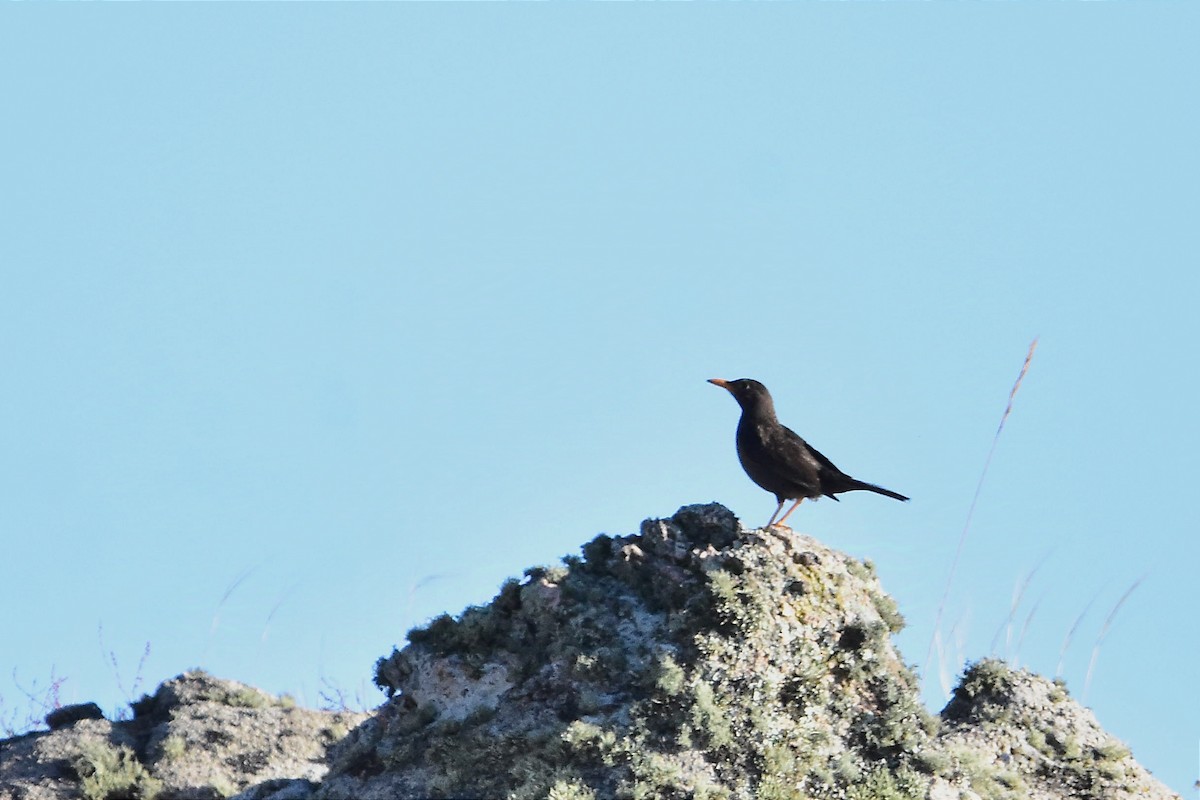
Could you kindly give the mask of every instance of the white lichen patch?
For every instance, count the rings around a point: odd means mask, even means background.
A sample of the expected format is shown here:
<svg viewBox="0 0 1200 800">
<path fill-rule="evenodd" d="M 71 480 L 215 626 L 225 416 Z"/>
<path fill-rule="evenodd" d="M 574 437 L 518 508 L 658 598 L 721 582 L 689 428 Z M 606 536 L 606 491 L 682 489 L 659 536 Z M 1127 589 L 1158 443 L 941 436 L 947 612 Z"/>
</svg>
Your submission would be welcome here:
<svg viewBox="0 0 1200 800">
<path fill-rule="evenodd" d="M 460 721 L 483 709 L 496 709 L 502 695 L 513 687 L 507 666 L 502 663 L 488 663 L 479 670 L 473 670 L 465 666 L 461 658 L 455 656 L 439 657 L 426 653 L 415 653 L 410 662 L 413 671 L 406 684 L 406 692 L 418 705 L 436 708 L 438 719 L 450 721 Z"/>
</svg>

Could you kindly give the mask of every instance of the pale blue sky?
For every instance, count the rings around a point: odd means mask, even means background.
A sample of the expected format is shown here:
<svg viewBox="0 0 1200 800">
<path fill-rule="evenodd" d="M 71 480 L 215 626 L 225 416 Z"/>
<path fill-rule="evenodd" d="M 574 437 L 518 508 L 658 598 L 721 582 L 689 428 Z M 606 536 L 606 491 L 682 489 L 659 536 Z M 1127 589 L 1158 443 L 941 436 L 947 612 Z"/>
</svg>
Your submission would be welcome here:
<svg viewBox="0 0 1200 800">
<path fill-rule="evenodd" d="M 942 626 L 971 660 L 991 653 L 1015 586 L 1040 563 L 1015 618 L 1025 640 L 995 649 L 1050 676 L 1074 619 L 1093 602 L 1065 659 L 1065 677 L 1078 698 L 1103 620 L 1128 586 L 1145 574 L 1104 640 L 1085 702 L 1160 777 L 1181 793 L 1196 779 L 1197 718 L 1196 360 L 1200 65 L 1195 4 L 556 5 L 8 5 L 0 8 L 0 342 L 0 608 L 0 695 L 9 710 L 23 701 L 16 686 L 64 675 L 63 699 L 118 707 L 125 699 L 104 651 L 115 651 L 126 690 L 148 641 L 143 689 L 195 665 L 317 704 L 325 680 L 354 695 L 409 626 L 490 598 L 504 578 L 691 502 L 723 501 L 752 526 L 766 521 L 775 502 L 743 476 L 732 448 L 737 406 L 706 378 L 758 377 L 772 389 L 782 418 L 850 473 L 913 496 L 907 506 L 866 494 L 801 507 L 794 526 L 873 562 L 910 623 L 898 640 L 907 660 L 923 666 L 950 563 L 990 440 L 1031 338 L 1042 339 L 985 485 Z M 940 704 L 936 667 L 929 668 L 926 699 Z"/>
</svg>

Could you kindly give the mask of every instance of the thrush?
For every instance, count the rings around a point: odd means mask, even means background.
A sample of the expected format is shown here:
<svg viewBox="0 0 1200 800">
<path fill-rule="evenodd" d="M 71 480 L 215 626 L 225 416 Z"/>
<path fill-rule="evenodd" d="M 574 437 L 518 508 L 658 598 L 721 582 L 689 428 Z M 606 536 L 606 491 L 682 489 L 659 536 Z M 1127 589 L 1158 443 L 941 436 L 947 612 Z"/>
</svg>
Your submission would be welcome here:
<svg viewBox="0 0 1200 800">
<path fill-rule="evenodd" d="M 770 393 L 762 383 L 752 379 L 726 380 L 712 378 L 709 382 L 728 390 L 742 408 L 736 435 L 738 457 L 747 475 L 759 486 L 775 495 L 778 505 L 766 527 L 782 526 L 804 499 L 826 496 L 838 501 L 836 494 L 851 491 L 866 490 L 902 501 L 910 500 L 905 495 L 850 477 L 793 431 L 779 422 Z M 795 500 L 794 504 L 776 521 L 787 500 Z"/>
</svg>

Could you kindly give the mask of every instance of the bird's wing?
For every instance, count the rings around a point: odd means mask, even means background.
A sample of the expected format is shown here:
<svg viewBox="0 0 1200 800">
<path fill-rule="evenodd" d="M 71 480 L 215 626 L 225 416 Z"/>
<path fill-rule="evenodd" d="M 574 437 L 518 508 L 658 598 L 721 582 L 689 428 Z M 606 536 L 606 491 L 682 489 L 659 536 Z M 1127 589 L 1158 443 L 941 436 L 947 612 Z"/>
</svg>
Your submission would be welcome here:
<svg viewBox="0 0 1200 800">
<path fill-rule="evenodd" d="M 820 491 L 819 475 L 824 465 L 832 466 L 825 457 L 815 451 L 797 434 L 786 426 L 778 425 L 772 432 L 760 457 L 770 461 L 768 467 L 792 483 L 808 487 L 815 491 Z"/>
<path fill-rule="evenodd" d="M 780 426 L 782 433 L 778 449 L 787 454 L 786 461 L 789 466 L 797 465 L 789 473 L 796 480 L 811 488 L 816 492 L 836 500 L 835 491 L 843 491 L 842 482 L 851 480 L 828 458 L 809 444 L 800 436 L 785 426 Z"/>
<path fill-rule="evenodd" d="M 784 428 L 787 432 L 800 441 L 801 443 L 821 467 L 823 471 L 831 472 L 837 475 L 843 475 L 840 469 L 835 465 L 825 456 L 810 445 L 789 429 Z"/>
<path fill-rule="evenodd" d="M 845 474 L 825 456 L 815 449 L 805 443 L 806 448 L 820 465 L 820 477 L 821 489 L 826 496 L 837 501 L 836 492 L 847 491 L 854 488 L 878 488 L 858 481 Z M 888 490 L 884 492 L 891 494 Z"/>
</svg>

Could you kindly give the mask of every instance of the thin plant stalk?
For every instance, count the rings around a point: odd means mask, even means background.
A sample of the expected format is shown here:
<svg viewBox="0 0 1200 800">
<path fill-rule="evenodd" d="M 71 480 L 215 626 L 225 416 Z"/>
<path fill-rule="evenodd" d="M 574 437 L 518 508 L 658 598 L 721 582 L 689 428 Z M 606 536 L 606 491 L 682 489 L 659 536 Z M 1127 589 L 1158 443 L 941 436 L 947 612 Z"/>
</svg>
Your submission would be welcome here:
<svg viewBox="0 0 1200 800">
<path fill-rule="evenodd" d="M 1019 374 L 1010 391 L 1007 405 L 997 428 L 971 501 L 965 523 L 961 532 L 943 594 L 935 618 L 935 636 L 940 626 L 953 581 L 978 500 L 997 446 L 1000 435 L 1011 412 L 1016 394 L 1027 372 L 1038 343 L 1038 337 L 1031 342 Z M 931 640 L 922 672 L 926 672 L 933 655 L 935 643 Z"/>
<path fill-rule="evenodd" d="M 1110 612 L 1095 641 L 1085 679 L 1081 700 L 1085 702 L 1097 659 L 1103 642 L 1118 612 L 1130 596 L 1144 580 L 1147 575 L 1143 575 L 1133 582 L 1121 597 Z"/>
<path fill-rule="evenodd" d="M 1065 655 L 1075 635 L 1083 620 L 1099 596 L 1101 590 L 1098 590 L 1092 597 L 1082 611 L 1075 620 L 1064 639 L 1060 648 L 1059 659 L 1056 667 L 1055 676 L 1056 679 L 1062 676 L 1065 660 Z"/>
</svg>

